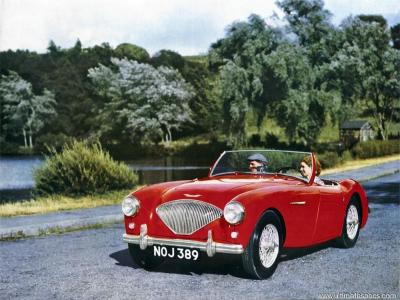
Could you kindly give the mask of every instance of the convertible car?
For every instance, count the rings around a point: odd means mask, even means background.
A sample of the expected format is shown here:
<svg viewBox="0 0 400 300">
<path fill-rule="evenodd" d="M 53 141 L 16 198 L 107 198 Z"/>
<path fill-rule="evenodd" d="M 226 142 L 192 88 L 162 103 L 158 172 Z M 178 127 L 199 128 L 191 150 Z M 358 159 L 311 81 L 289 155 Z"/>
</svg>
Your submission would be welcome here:
<svg viewBox="0 0 400 300">
<path fill-rule="evenodd" d="M 341 247 L 349 248 L 354 246 L 358 238 L 359 230 L 365 226 L 368 216 L 368 202 L 364 190 L 356 180 L 348 179 L 339 182 L 318 178 L 319 165 L 313 153 L 271 150 L 224 151 L 211 168 L 207 177 L 199 179 L 161 183 L 144 187 L 128 195 L 123 201 L 122 206 L 126 232 L 123 236 L 123 240 L 128 243 L 130 255 L 137 265 L 146 269 L 151 269 L 162 263 L 164 259 L 191 260 L 201 260 L 201 252 L 211 257 L 218 253 L 236 255 L 240 256 L 245 271 L 252 277 L 258 279 L 268 278 L 274 273 L 282 250 L 286 248 L 310 247 L 334 239 Z"/>
</svg>

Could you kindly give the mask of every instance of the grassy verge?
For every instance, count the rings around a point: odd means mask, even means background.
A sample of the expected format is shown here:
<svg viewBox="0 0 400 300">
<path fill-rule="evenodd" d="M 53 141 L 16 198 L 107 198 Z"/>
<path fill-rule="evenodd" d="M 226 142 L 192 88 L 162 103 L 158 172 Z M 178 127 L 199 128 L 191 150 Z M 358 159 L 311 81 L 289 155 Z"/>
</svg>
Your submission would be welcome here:
<svg viewBox="0 0 400 300">
<path fill-rule="evenodd" d="M 348 161 L 336 167 L 327 169 L 322 171 L 322 176 L 334 173 L 347 171 L 375 165 L 379 164 L 393 161 L 398 160 L 400 160 L 400 154 L 395 154 L 397 155 L 393 155 L 375 158 L 365 159 L 360 159 Z"/>
<path fill-rule="evenodd" d="M 84 196 L 76 198 L 75 197 L 59 196 L 42 197 L 26 201 L 11 203 L 7 203 L 0 205 L 0 217 L 7 217 L 45 213 L 67 210 L 79 209 L 120 204 L 124 196 L 132 192 L 128 190 L 119 190 L 100 195 L 96 195 Z"/>
<path fill-rule="evenodd" d="M 124 196 L 125 196 L 131 191 L 127 190 L 120 190 L 101 195 L 85 196 L 77 198 L 62 196 L 43 197 L 34 200 L 12 203 L 8 203 L 0 205 L 0 217 L 8 217 L 53 212 L 67 210 L 79 209 L 120 204 Z M 351 160 L 337 167 L 323 170 L 323 175 L 351 170 L 397 160 L 400 160 L 400 155 L 392 155 L 390 156 L 359 160 Z"/>
</svg>

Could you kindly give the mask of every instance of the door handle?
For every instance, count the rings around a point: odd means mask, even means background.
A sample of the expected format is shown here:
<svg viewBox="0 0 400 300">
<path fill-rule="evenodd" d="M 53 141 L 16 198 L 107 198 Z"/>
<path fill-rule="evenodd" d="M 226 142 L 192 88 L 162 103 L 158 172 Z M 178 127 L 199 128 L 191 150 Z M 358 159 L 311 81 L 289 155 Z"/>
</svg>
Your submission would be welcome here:
<svg viewBox="0 0 400 300">
<path fill-rule="evenodd" d="M 306 203 L 306 201 L 300 201 L 298 202 L 292 202 L 289 204 L 294 205 L 305 205 Z"/>
</svg>

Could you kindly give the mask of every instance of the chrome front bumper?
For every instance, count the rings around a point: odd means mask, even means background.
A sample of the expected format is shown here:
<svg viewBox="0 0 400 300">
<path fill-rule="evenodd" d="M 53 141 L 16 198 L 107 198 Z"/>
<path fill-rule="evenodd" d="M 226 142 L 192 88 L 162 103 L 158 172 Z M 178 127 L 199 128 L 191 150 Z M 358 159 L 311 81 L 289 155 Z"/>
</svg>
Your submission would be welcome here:
<svg viewBox="0 0 400 300">
<path fill-rule="evenodd" d="M 212 232 L 210 229 L 208 232 L 208 237 L 207 242 L 179 239 L 172 239 L 160 238 L 152 237 L 147 234 L 147 228 L 146 224 L 142 224 L 140 228 L 140 235 L 135 235 L 123 234 L 123 241 L 128 243 L 140 245 L 140 249 L 144 250 L 149 246 L 155 245 L 170 246 L 192 248 L 198 249 L 207 253 L 208 256 L 211 257 L 216 253 L 235 254 L 241 254 L 244 250 L 242 245 L 232 244 L 226 244 L 222 243 L 214 242 L 212 238 Z"/>
</svg>

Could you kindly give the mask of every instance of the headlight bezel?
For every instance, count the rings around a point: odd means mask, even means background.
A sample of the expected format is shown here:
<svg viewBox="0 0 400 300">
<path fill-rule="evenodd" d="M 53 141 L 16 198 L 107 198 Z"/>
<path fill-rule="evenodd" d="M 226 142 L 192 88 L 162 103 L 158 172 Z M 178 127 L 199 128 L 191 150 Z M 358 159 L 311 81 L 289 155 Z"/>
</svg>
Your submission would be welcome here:
<svg viewBox="0 0 400 300">
<path fill-rule="evenodd" d="M 225 205 L 224 209 L 223 214 L 225 221 L 232 225 L 236 225 L 241 223 L 244 219 L 245 214 L 245 210 L 243 206 L 240 202 L 236 201 L 230 201 Z"/>
<path fill-rule="evenodd" d="M 131 217 L 137 214 L 140 208 L 140 201 L 136 197 L 132 195 L 127 195 L 123 200 L 121 205 L 122 207 L 122 212 L 123 212 L 125 216 Z"/>
</svg>

